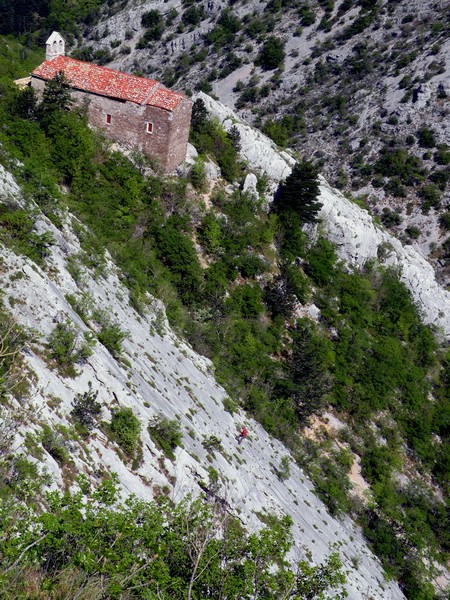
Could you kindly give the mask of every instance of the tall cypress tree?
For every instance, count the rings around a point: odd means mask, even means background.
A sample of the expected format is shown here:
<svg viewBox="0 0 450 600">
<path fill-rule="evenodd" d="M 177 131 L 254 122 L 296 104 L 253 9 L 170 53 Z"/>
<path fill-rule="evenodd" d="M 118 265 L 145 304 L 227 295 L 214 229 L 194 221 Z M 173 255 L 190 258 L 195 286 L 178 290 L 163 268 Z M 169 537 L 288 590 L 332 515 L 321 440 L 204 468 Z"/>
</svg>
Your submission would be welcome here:
<svg viewBox="0 0 450 600">
<path fill-rule="evenodd" d="M 303 161 L 294 166 L 292 172 L 281 185 L 274 203 L 274 211 L 286 217 L 288 213 L 293 212 L 300 216 L 302 223 L 313 223 L 317 222 L 317 215 L 323 205 L 318 200 L 319 193 L 318 170 L 311 162 Z"/>
</svg>

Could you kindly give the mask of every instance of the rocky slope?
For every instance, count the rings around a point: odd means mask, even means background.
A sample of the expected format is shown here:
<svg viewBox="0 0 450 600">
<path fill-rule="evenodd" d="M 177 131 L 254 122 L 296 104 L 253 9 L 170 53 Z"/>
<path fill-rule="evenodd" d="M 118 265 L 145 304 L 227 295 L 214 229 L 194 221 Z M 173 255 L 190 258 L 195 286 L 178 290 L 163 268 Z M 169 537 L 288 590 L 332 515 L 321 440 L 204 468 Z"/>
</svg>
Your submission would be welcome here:
<svg viewBox="0 0 450 600">
<path fill-rule="evenodd" d="M 448 283 L 447 221 L 439 218 L 448 213 L 448 169 L 450 73 L 450 50 L 448 2 L 423 3 L 418 1 L 376 2 L 352 1 L 269 2 L 258 0 L 228 3 L 219 1 L 190 3 L 177 1 L 143 3 L 132 1 L 105 6 L 97 25 L 88 31 L 77 51 L 84 57 L 108 63 L 115 67 L 161 78 L 166 84 L 183 89 L 211 91 L 224 103 L 267 132 L 280 144 L 292 146 L 301 154 L 319 161 L 328 180 L 360 197 L 399 237 L 412 242 L 434 265 L 443 281 Z M 284 51 L 284 59 L 264 65 L 260 55 L 268 38 L 279 39 Z M 150 11 L 158 11 L 161 16 L 159 30 L 141 18 Z M 393 167 L 383 164 L 383 157 L 395 151 L 400 159 Z"/>
<path fill-rule="evenodd" d="M 348 598 L 396 599 L 404 597 L 396 584 L 385 580 L 379 563 L 369 550 L 358 529 L 347 519 L 339 520 L 332 518 L 313 492 L 312 485 L 292 460 L 288 478 L 281 480 L 277 473 L 281 460 L 288 453 L 281 443 L 271 439 L 257 423 L 245 418 L 250 437 L 245 444 L 237 445 L 235 436 L 244 422 L 244 415 L 239 412 L 231 414 L 224 409 L 225 391 L 215 382 L 210 362 L 196 354 L 169 330 L 162 306 L 155 300 L 146 314 L 140 315 L 129 306 L 127 289 L 120 283 L 120 273 L 109 259 L 101 275 L 81 266 L 76 282 L 68 269 L 68 263 L 78 260 L 80 245 L 74 230 L 75 219 L 68 214 L 62 229 L 56 229 L 43 215 L 37 214 L 38 233 L 51 232 L 55 239 L 45 272 L 34 264 L 4 247 L 0 249 L 2 278 L 6 304 L 21 325 L 34 333 L 34 342 L 27 350 L 24 358 L 31 386 L 28 398 L 19 400 L 11 398 L 2 415 L 15 419 L 17 430 L 13 446 L 16 452 L 30 452 L 29 434 L 39 434 L 46 423 L 64 439 L 64 444 L 70 452 L 70 460 L 64 464 L 56 461 L 50 453 L 40 448 L 41 463 L 52 475 L 53 487 L 72 485 L 76 473 L 84 473 L 94 482 L 105 472 L 117 472 L 124 491 L 148 499 L 162 491 L 177 500 L 189 492 L 196 494 L 200 491 L 199 483 L 208 479 L 208 470 L 212 465 L 219 474 L 221 485 L 218 495 L 228 503 L 229 510 L 251 529 L 262 526 L 257 513 L 291 514 L 294 522 L 295 558 L 308 555 L 315 562 L 322 560 L 332 548 L 338 548 L 348 572 Z M 116 359 L 98 342 L 85 364 L 77 365 L 76 377 L 64 377 L 51 367 L 46 356 L 45 343 L 57 324 L 70 321 L 80 340 L 88 329 L 66 298 L 88 293 L 91 308 L 106 310 L 114 322 L 127 329 L 128 334 L 121 359 Z M 114 406 L 130 407 L 141 422 L 142 459 L 133 465 L 126 461 L 103 429 L 95 429 L 88 443 L 80 443 L 73 434 L 71 412 L 76 394 L 86 392 L 92 386 L 102 406 L 102 419 L 108 421 Z M 147 424 L 158 414 L 179 420 L 183 436 L 183 447 L 176 450 L 176 460 L 169 462 L 157 448 L 147 432 Z M 21 191 L 11 176 L 1 168 L 0 173 L 0 197 L 2 202 L 24 204 Z M 203 446 L 203 442 L 215 435 L 222 447 L 212 452 Z"/>
<path fill-rule="evenodd" d="M 322 221 L 321 226 L 330 240 L 335 244 L 339 258 L 351 265 L 361 266 L 369 259 L 378 259 L 382 264 L 398 266 L 401 273 L 401 278 L 411 292 L 416 302 L 423 312 L 424 321 L 437 327 L 448 340 L 450 336 L 450 294 L 436 280 L 433 269 L 420 253 L 410 245 L 404 245 L 383 228 L 376 225 L 368 212 L 346 198 L 322 179 L 320 200 L 324 205 L 319 215 Z M 272 192 L 278 183 L 289 175 L 294 160 L 287 152 L 280 153 L 273 143 L 255 129 L 238 119 L 233 111 L 201 92 L 198 96 L 204 101 L 210 113 L 219 119 L 227 130 L 236 125 L 241 137 L 241 154 L 255 170 L 266 173 L 272 181 Z"/>
</svg>

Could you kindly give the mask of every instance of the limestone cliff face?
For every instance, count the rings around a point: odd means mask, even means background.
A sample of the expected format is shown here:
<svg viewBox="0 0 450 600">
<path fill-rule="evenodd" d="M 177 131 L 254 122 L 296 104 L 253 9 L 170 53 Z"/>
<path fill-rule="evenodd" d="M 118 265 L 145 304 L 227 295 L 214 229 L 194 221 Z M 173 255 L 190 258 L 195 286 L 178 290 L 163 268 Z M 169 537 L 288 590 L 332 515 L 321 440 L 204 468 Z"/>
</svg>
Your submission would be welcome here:
<svg viewBox="0 0 450 600">
<path fill-rule="evenodd" d="M 67 215 L 63 229 L 57 230 L 43 215 L 37 218 L 38 232 L 50 231 L 56 238 L 45 272 L 28 260 L 14 254 L 4 246 L 0 248 L 2 279 L 6 302 L 20 324 L 36 331 L 36 343 L 26 350 L 25 361 L 32 374 L 30 395 L 20 400 L 11 399 L 9 410 L 12 416 L 21 415 L 13 448 L 20 453 L 25 451 L 24 438 L 27 432 L 39 432 L 44 422 L 54 428 L 73 424 L 70 415 L 75 395 L 87 391 L 90 383 L 102 406 L 102 419 L 108 421 L 115 405 L 130 407 L 141 422 L 142 462 L 138 467 L 122 461 L 116 445 L 96 428 L 86 445 L 70 439 L 65 441 L 74 464 L 63 469 L 46 451 L 40 465 L 52 473 L 54 487 L 70 483 L 74 472 L 84 473 L 94 482 L 103 471 L 116 472 L 124 491 L 149 500 L 160 487 L 166 486 L 175 500 L 189 492 L 200 493 L 199 480 L 208 480 L 208 469 L 212 466 L 218 471 L 221 482 L 220 496 L 226 500 L 230 509 L 250 530 L 262 527 L 257 512 L 287 513 L 293 517 L 295 542 L 294 559 L 310 553 L 315 562 L 322 561 L 334 546 L 341 554 L 348 576 L 347 591 L 352 600 L 370 597 L 379 600 L 396 600 L 404 597 L 395 583 L 385 581 L 380 564 L 368 548 L 360 532 L 348 518 L 341 520 L 333 519 L 313 492 L 313 486 L 292 460 L 290 478 L 280 482 L 275 470 L 288 452 L 281 443 L 270 438 L 260 425 L 238 412 L 232 415 L 224 410 L 225 391 L 215 382 L 211 364 L 174 335 L 168 327 L 162 306 L 155 300 L 143 316 L 130 307 L 128 293 L 120 281 L 120 273 L 108 258 L 100 276 L 81 266 L 76 282 L 68 270 L 68 262 L 76 261 L 81 247 L 73 229 L 74 217 Z M 86 364 L 77 365 L 77 377 L 62 377 L 46 363 L 44 343 L 57 323 L 70 320 L 81 339 L 87 327 L 68 302 L 67 295 L 88 294 L 92 307 L 106 310 L 113 321 L 128 333 L 122 358 L 118 361 L 98 342 Z M 164 458 L 147 433 L 148 422 L 157 415 L 178 419 L 183 433 L 183 447 L 176 450 L 176 459 L 172 462 Z M 12 177 L 0 167 L 0 201 L 23 203 L 21 191 Z M 212 434 L 220 440 L 222 448 L 212 459 L 201 442 Z M 239 446 L 235 437 L 245 420 L 249 434 L 248 440 Z"/>
<path fill-rule="evenodd" d="M 336 246 L 338 256 L 350 265 L 361 266 L 369 259 L 377 259 L 383 264 L 399 267 L 402 280 L 411 292 L 416 303 L 422 312 L 425 323 L 435 325 L 448 339 L 450 335 L 450 294 L 436 280 L 433 268 L 412 245 L 403 245 L 400 241 L 374 222 L 369 213 L 344 197 L 340 192 L 330 187 L 322 177 L 320 200 L 324 204 L 319 216 L 322 222 L 321 227 L 326 235 Z M 273 142 L 260 132 L 238 118 L 234 112 L 204 93 L 199 93 L 198 97 L 202 99 L 210 113 L 218 118 L 227 130 L 236 124 L 241 136 L 241 154 L 255 172 L 264 172 L 272 180 L 272 192 L 281 180 L 288 176 L 295 161 L 288 153 L 279 151 Z"/>
</svg>

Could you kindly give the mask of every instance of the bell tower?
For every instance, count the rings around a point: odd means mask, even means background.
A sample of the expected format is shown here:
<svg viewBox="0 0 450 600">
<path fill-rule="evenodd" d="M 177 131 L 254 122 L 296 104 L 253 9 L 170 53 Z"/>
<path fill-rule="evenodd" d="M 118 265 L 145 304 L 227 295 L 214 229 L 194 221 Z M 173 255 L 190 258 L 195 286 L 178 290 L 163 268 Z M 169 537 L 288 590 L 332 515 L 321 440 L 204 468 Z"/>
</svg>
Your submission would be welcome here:
<svg viewBox="0 0 450 600">
<path fill-rule="evenodd" d="M 51 35 L 46 42 L 46 61 L 51 60 L 61 55 L 65 55 L 65 41 L 62 37 L 58 32 L 54 31 Z"/>
</svg>

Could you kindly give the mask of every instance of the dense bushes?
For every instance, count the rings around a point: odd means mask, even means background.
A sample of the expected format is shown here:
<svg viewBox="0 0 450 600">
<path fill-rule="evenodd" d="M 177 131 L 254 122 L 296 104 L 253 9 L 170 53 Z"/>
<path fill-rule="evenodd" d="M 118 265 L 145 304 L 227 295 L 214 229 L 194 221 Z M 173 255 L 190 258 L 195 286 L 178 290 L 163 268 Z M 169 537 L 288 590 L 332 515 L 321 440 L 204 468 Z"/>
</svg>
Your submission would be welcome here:
<svg viewBox="0 0 450 600">
<path fill-rule="evenodd" d="M 246 597 L 281 597 L 287 594 L 294 599 L 323 597 L 330 586 L 341 591 L 346 579 L 337 553 L 331 554 L 321 565 L 313 566 L 304 560 L 295 572 L 289 568 L 288 553 L 292 545 L 290 530 L 291 522 L 288 517 L 271 517 L 269 525 L 259 533 L 248 534 L 239 521 L 217 507 L 208 505 L 201 499 L 194 501 L 189 498 L 177 505 L 163 497 L 156 502 L 145 502 L 132 496 L 125 502 L 119 500 L 115 480 L 105 480 L 98 489 L 91 489 L 86 479 L 79 481 L 82 491 L 74 494 L 53 492 L 48 496 L 46 509 L 38 514 L 20 504 L 9 502 L 3 503 L 0 524 L 0 536 L 2 540 L 2 559 L 0 569 L 0 594 L 5 598 L 19 595 L 28 596 L 32 581 L 34 592 L 47 597 L 49 588 L 60 597 L 67 597 L 67 590 L 81 598 L 94 598 L 104 596 L 111 598 L 127 597 L 139 599 L 158 597 L 165 600 L 199 598 Z"/>
<path fill-rule="evenodd" d="M 235 140 L 226 133 L 218 123 L 208 118 L 204 102 L 199 98 L 194 104 L 190 140 L 196 147 L 199 152 L 213 156 L 217 161 L 222 173 L 223 177 L 229 181 L 235 180 L 240 174 L 241 168 Z"/>
<path fill-rule="evenodd" d="M 113 411 L 110 426 L 111 431 L 118 444 L 124 451 L 128 455 L 132 456 L 137 448 L 141 426 L 139 419 L 134 414 L 131 408 L 127 408 L 119 408 Z"/>
</svg>

